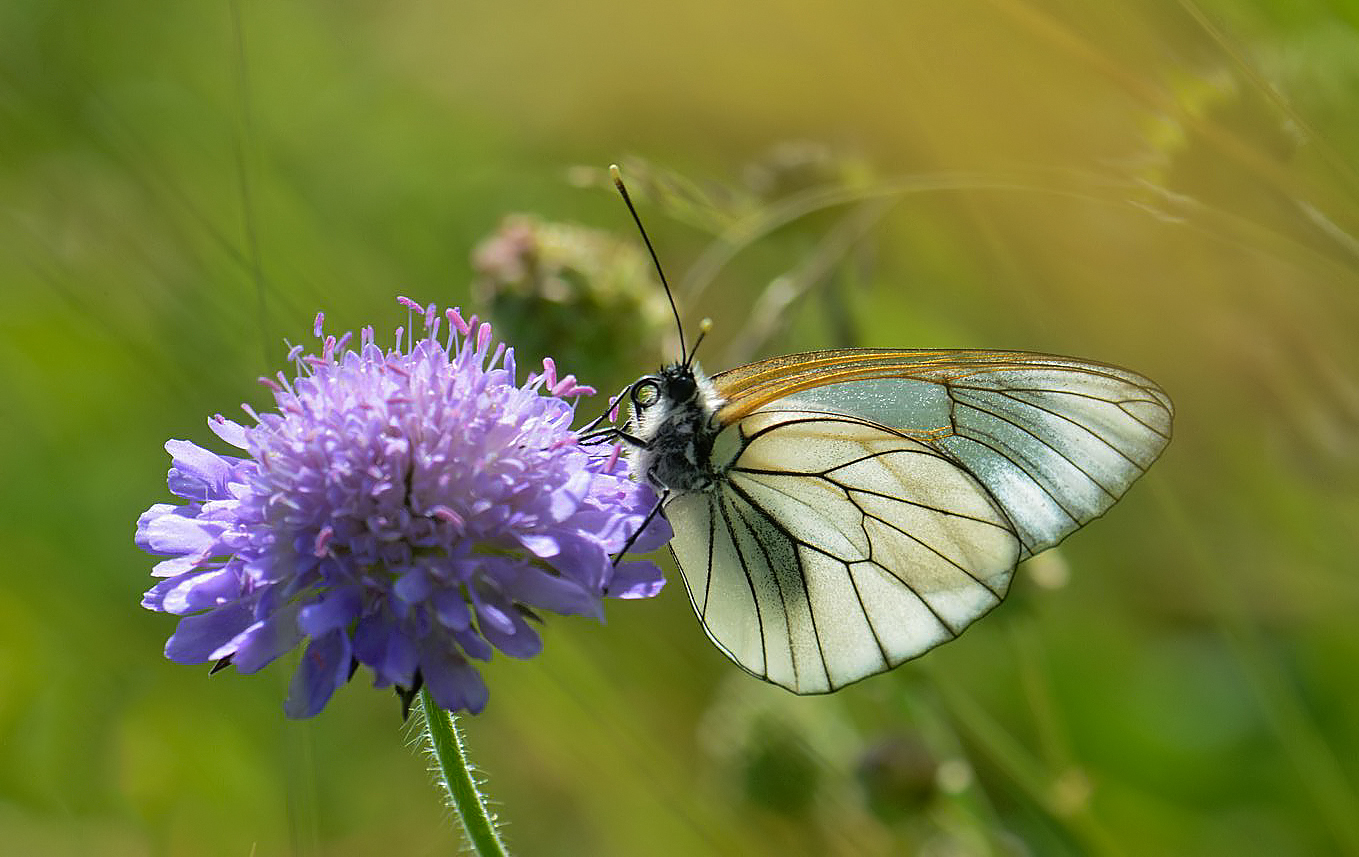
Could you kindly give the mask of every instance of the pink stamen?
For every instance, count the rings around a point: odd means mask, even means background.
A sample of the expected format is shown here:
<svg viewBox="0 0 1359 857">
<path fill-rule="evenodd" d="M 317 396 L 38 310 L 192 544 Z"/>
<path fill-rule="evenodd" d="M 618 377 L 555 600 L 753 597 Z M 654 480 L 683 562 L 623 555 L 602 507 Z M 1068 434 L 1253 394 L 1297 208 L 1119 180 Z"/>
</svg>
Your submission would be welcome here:
<svg viewBox="0 0 1359 857">
<path fill-rule="evenodd" d="M 334 534 L 333 528 L 328 525 L 319 530 L 314 543 L 313 554 L 319 558 L 328 554 L 327 547 Z"/>
<path fill-rule="evenodd" d="M 462 531 L 465 526 L 465 520 L 457 512 L 445 505 L 440 504 L 433 507 L 430 511 L 430 515 L 439 520 L 452 525 L 457 531 Z"/>
<path fill-rule="evenodd" d="M 314 336 L 319 337 L 322 335 L 324 316 L 324 312 L 318 312 L 315 318 L 314 325 Z"/>
<path fill-rule="evenodd" d="M 470 327 L 463 318 L 458 308 L 452 308 L 446 311 L 445 315 L 461 336 L 467 336 L 470 331 Z"/>
<path fill-rule="evenodd" d="M 557 383 L 557 378 L 555 362 L 551 357 L 543 357 L 543 374 L 544 382 L 549 389 L 555 387 Z"/>
<path fill-rule="evenodd" d="M 567 376 L 559 380 L 557 384 L 553 385 L 550 390 L 551 395 L 556 396 L 565 396 L 575 389 L 576 385 L 576 377 L 572 374 L 568 374 Z"/>
</svg>

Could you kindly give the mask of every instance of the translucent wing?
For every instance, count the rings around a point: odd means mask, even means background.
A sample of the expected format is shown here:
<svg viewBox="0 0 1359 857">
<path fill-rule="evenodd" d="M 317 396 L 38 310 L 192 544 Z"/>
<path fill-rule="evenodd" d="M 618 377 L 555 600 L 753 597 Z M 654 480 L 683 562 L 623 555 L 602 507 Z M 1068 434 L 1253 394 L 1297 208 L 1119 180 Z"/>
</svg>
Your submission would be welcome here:
<svg viewBox="0 0 1359 857">
<path fill-rule="evenodd" d="M 823 693 L 894 666 L 952 638 L 1003 599 L 1022 548 L 1013 526 L 986 487 L 939 448 L 869 420 L 814 411 L 771 406 L 741 419 L 719 434 L 713 460 L 726 474 L 715 490 L 675 494 L 664 510 L 676 533 L 671 545 L 696 610 L 712 640 L 737 663 L 755 675 L 799 693 Z"/>
<path fill-rule="evenodd" d="M 1019 352 L 862 349 L 795 354 L 745 366 L 714 376 L 713 381 L 726 403 L 717 415 L 721 424 L 735 423 L 767 407 L 792 407 L 850 415 L 894 429 L 923 443 L 963 468 L 982 485 L 1014 526 L 1022 546 L 1021 558 L 1051 546 L 1110 507 L 1155 460 L 1169 441 L 1174 409 L 1167 395 L 1150 380 L 1119 367 L 1057 356 Z"/>
</svg>

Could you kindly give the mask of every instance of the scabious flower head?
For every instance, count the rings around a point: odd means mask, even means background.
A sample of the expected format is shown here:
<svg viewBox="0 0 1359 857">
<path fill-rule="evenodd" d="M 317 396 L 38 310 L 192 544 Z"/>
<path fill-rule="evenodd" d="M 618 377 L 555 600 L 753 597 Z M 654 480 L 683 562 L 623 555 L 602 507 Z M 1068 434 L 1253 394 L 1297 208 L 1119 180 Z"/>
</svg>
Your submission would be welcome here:
<svg viewBox="0 0 1359 857">
<path fill-rule="evenodd" d="M 402 299 L 423 321 L 424 337 L 397 329 L 393 347 L 379 347 L 370 327 L 351 348 L 351 337 L 325 336 L 318 316 L 319 356 L 292 349 L 296 378 L 263 379 L 275 394 L 277 413 L 246 410 L 256 424 L 248 427 L 217 415 L 208 425 L 221 440 L 246 452 L 241 456 L 217 454 L 188 441 L 170 440 L 169 489 L 186 503 L 152 505 L 137 522 L 137 545 L 165 558 L 152 572 L 163 579 L 144 595 L 143 606 L 181 616 L 165 655 L 179 663 L 226 662 L 251 674 L 301 643 L 306 645 L 284 708 L 291 717 L 316 714 L 361 663 L 373 670 L 376 687 L 393 686 L 407 699 L 422 683 L 447 710 L 481 711 L 489 694 L 472 661 L 489 659 L 494 649 L 521 659 L 538 653 L 542 641 L 528 621 L 539 611 L 602 617 L 601 596 L 646 597 L 659 591 L 663 577 L 652 562 L 612 562 L 657 502 L 651 488 L 631 481 L 616 449 L 582 446 L 571 429 L 576 397 L 594 392 L 568 376 L 559 379 L 551 359 L 518 385 L 512 349 L 494 343 L 490 326 L 448 310 L 448 333 L 441 340 L 439 314 Z M 658 515 L 631 545 L 639 552 L 656 548 L 670 537 L 669 527 Z"/>
</svg>

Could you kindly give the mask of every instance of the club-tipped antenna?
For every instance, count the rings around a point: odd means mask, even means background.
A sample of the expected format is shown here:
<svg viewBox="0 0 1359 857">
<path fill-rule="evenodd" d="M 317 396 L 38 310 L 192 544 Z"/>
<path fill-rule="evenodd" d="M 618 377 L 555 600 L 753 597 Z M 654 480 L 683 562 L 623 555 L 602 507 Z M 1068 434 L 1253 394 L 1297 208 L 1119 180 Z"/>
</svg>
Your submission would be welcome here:
<svg viewBox="0 0 1359 857">
<path fill-rule="evenodd" d="M 697 350 L 706 336 L 712 328 L 713 324 L 711 318 L 704 317 L 701 321 L 699 327 L 699 333 L 693 345 L 688 351 L 688 355 L 683 364 L 686 369 L 691 368 L 696 356 Z"/>
<path fill-rule="evenodd" d="M 609 171 L 615 186 L 622 197 L 638 229 L 649 252 L 673 312 L 679 336 L 681 353 L 681 363 L 687 366 L 689 362 L 689 353 L 686 348 L 683 328 L 679 312 L 672 292 L 664 273 L 657 254 L 625 186 L 619 166 L 610 164 Z"/>
</svg>

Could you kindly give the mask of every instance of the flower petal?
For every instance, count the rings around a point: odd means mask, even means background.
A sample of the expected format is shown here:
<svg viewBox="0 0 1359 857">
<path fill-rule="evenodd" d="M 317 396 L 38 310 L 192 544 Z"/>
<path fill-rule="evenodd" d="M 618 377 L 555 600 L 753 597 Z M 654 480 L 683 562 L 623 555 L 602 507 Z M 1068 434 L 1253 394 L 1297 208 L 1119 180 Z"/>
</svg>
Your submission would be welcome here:
<svg viewBox="0 0 1359 857">
<path fill-rule="evenodd" d="M 287 716 L 293 718 L 303 718 L 311 716 L 322 710 L 337 688 L 347 682 L 352 655 L 349 638 L 343 631 L 337 629 L 311 641 L 303 655 L 300 663 L 292 678 L 284 709 Z"/>
<path fill-rule="evenodd" d="M 547 560 L 547 564 L 560 573 L 560 575 L 575 582 L 591 591 L 600 591 L 611 568 L 611 558 L 597 539 L 590 535 L 573 534 L 569 540 L 563 540 L 559 554 Z"/>
<path fill-rule="evenodd" d="M 643 532 L 635 538 L 629 550 L 630 553 L 645 553 L 661 548 L 670 541 L 673 536 L 673 529 L 663 515 L 657 514 L 651 520 Z M 630 522 L 626 531 L 630 534 L 645 518 L 645 513 Z"/>
<path fill-rule="evenodd" d="M 521 568 L 515 576 L 504 584 L 506 593 L 515 601 L 533 607 L 548 610 L 563 615 L 586 615 L 603 620 L 603 607 L 598 594 L 587 589 L 579 583 L 530 566 Z"/>
<path fill-rule="evenodd" d="M 440 706 L 450 711 L 466 710 L 473 714 L 479 713 L 487 702 L 489 694 L 485 684 L 477 670 L 456 653 L 434 645 L 427 645 L 421 648 L 420 661 L 420 670 L 432 697 Z"/>
<path fill-rule="evenodd" d="M 147 520 L 143 531 L 146 548 L 149 552 L 165 554 L 200 554 L 213 550 L 224 528 L 223 524 L 203 521 L 172 512 Z"/>
<path fill-rule="evenodd" d="M 649 598 L 659 593 L 665 584 L 665 577 L 657 565 L 647 561 L 632 561 L 621 563 L 615 567 L 607 587 L 607 595 L 623 599 Z"/>
<path fill-rule="evenodd" d="M 484 635 L 489 627 L 505 634 L 513 634 L 515 629 L 512 606 L 501 596 L 490 591 L 484 586 L 471 588 L 472 598 L 478 618 L 478 625 Z"/>
<path fill-rule="evenodd" d="M 419 662 L 419 650 L 414 640 L 390 619 L 372 613 L 359 622 L 354 635 L 354 652 L 359 661 L 372 669 L 376 677 L 374 684 L 378 687 L 396 686 L 411 687 L 414 682 L 414 674 Z"/>
<path fill-rule="evenodd" d="M 168 477 L 168 486 L 171 492 L 177 496 L 192 500 L 204 500 L 223 496 L 223 489 L 232 465 L 222 457 L 191 442 L 182 440 L 169 440 L 164 447 L 172 455 L 173 465 Z"/>
<path fill-rule="evenodd" d="M 465 594 L 460 587 L 447 587 L 439 590 L 434 593 L 432 600 L 436 616 L 441 624 L 454 631 L 466 629 L 470 625 L 471 617 L 468 607 Z"/>
<path fill-rule="evenodd" d="M 239 449 L 247 449 L 248 430 L 238 423 L 219 415 L 208 420 L 208 426 L 215 435 L 225 442 Z"/>
<path fill-rule="evenodd" d="M 566 520 L 579 506 L 588 494 L 593 482 L 591 472 L 582 469 L 574 472 L 571 476 L 566 485 L 552 493 L 549 506 L 549 510 L 552 520 L 559 523 Z"/>
<path fill-rule="evenodd" d="M 174 577 L 196 569 L 201 564 L 209 558 L 205 555 L 200 553 L 174 557 L 162 561 L 153 566 L 151 573 L 153 577 Z"/>
<path fill-rule="evenodd" d="M 237 601 L 209 612 L 183 618 L 167 642 L 165 653 L 170 660 L 183 664 L 199 664 L 207 662 L 222 645 L 232 640 L 254 621 L 253 612 L 246 603 Z"/>
<path fill-rule="evenodd" d="M 203 571 L 192 571 L 161 582 L 144 595 L 142 604 L 149 609 L 180 615 L 216 608 L 241 597 L 241 587 L 238 575 L 231 569 L 222 568 Z"/>
<path fill-rule="evenodd" d="M 493 653 L 493 649 L 483 636 L 474 629 L 469 628 L 452 632 L 453 639 L 467 656 L 482 661 L 489 661 Z"/>
<path fill-rule="evenodd" d="M 300 610 L 298 616 L 298 625 L 305 634 L 312 637 L 319 637 L 335 629 L 345 627 L 358 618 L 362 607 L 362 597 L 358 586 L 343 586 L 326 592 Z"/>
<path fill-rule="evenodd" d="M 242 674 L 254 673 L 294 647 L 304 638 L 298 626 L 296 605 L 289 608 L 275 613 L 251 626 L 234 640 L 232 664 Z"/>
<path fill-rule="evenodd" d="M 393 586 L 394 593 L 401 599 L 410 604 L 416 604 L 424 601 L 433 590 L 433 583 L 427 570 L 421 567 L 417 566 L 407 570 L 397 578 Z"/>
<path fill-rule="evenodd" d="M 516 612 L 507 613 L 511 626 L 508 632 L 495 624 L 485 623 L 479 626 L 483 636 L 498 649 L 509 656 L 521 659 L 526 659 L 534 656 L 542 651 L 542 641 L 537 632 Z"/>
<path fill-rule="evenodd" d="M 554 536 L 544 533 L 532 532 L 530 533 L 516 533 L 517 539 L 523 546 L 536 556 L 543 558 L 555 557 L 561 550 L 558 540 Z"/>
</svg>

